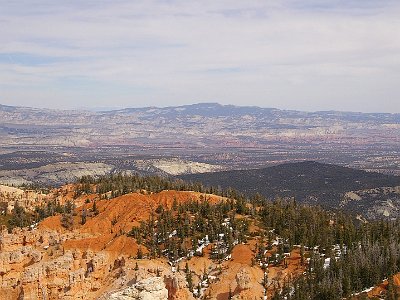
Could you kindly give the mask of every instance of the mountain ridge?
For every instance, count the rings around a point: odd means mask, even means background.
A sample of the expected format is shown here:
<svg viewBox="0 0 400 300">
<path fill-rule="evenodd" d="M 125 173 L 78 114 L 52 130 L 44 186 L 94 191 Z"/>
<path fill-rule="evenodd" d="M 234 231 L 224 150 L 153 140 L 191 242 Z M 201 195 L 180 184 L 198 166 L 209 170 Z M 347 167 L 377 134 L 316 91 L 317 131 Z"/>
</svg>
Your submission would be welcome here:
<svg viewBox="0 0 400 300">
<path fill-rule="evenodd" d="M 126 107 L 118 109 L 96 110 L 84 109 L 76 108 L 78 109 L 48 108 L 44 107 L 24 106 L 19 106 L 0 104 L 0 110 L 8 110 L 27 109 L 60 112 L 88 112 L 96 114 L 120 112 L 131 112 L 151 110 L 156 109 L 160 110 L 177 109 L 183 108 L 188 109 L 192 108 L 195 109 L 202 109 L 206 108 L 213 109 L 221 109 L 228 110 L 241 109 L 246 110 L 253 109 L 265 111 L 278 111 L 292 113 L 324 114 L 326 115 L 333 114 L 345 114 L 368 115 L 379 115 L 383 116 L 388 115 L 400 115 L 400 113 L 382 112 L 370 112 L 352 111 L 330 110 L 313 110 L 311 111 L 307 110 L 287 109 L 271 107 L 265 107 L 254 105 L 243 105 L 223 104 L 216 102 L 197 102 L 199 103 L 185 104 L 181 105 L 159 106 Z"/>
<path fill-rule="evenodd" d="M 356 192 L 360 193 L 365 190 L 379 189 L 386 187 L 395 187 L 400 186 L 400 176 L 387 175 L 375 172 L 369 172 L 331 164 L 326 164 L 313 161 L 304 161 L 295 163 L 288 163 L 260 169 L 235 170 L 210 173 L 182 175 L 178 178 L 195 182 L 200 182 L 207 186 L 218 186 L 225 189 L 230 187 L 246 194 L 254 194 L 258 193 L 273 199 L 277 197 L 294 198 L 301 203 L 316 204 L 332 209 L 337 209 L 341 204 L 343 209 L 347 208 L 353 212 L 374 217 L 377 216 L 370 213 L 371 207 L 375 207 L 377 201 L 396 200 L 396 204 L 400 204 L 400 194 L 392 196 L 392 198 L 384 197 L 383 190 L 381 197 L 377 197 L 376 201 L 371 200 L 367 203 L 363 203 L 351 201 L 345 202 L 343 200 L 346 194 L 350 192 Z"/>
</svg>

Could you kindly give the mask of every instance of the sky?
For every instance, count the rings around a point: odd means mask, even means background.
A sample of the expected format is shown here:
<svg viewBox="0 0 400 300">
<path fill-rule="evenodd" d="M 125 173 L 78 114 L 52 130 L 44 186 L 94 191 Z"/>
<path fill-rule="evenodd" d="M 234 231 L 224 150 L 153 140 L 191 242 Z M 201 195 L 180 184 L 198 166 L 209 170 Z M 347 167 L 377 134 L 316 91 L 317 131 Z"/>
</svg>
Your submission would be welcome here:
<svg viewBox="0 0 400 300">
<path fill-rule="evenodd" d="M 180 105 L 203 102 L 218 102 L 222 104 L 249 105 L 309 111 L 329 110 L 400 113 L 400 1 L 380 0 L 314 0 L 260 1 L 212 0 L 190 1 L 74 0 L 0 0 L 0 104 L 11 105 L 68 109 L 74 108 L 112 108 Z"/>
</svg>

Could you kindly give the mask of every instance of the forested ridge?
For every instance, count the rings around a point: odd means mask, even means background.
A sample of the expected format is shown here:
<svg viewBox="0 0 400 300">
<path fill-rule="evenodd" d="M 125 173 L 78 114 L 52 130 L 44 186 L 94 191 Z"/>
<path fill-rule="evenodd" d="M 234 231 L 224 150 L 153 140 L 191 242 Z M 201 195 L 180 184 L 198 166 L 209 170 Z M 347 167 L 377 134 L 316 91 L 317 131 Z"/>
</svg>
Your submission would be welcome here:
<svg viewBox="0 0 400 300">
<path fill-rule="evenodd" d="M 262 267 L 266 275 L 259 283 L 266 287 L 273 285 L 275 289 L 274 299 L 337 299 L 350 298 L 355 294 L 389 279 L 389 288 L 385 295 L 386 299 L 398 299 L 398 292 L 390 277 L 400 271 L 400 222 L 396 220 L 367 221 L 344 213 L 326 210 L 318 206 L 300 204 L 293 200 L 268 199 L 258 194 L 249 197 L 232 189 L 224 190 L 186 182 L 156 176 L 146 177 L 119 174 L 97 178 L 83 177 L 76 185 L 76 195 L 96 193 L 104 200 L 133 192 L 156 193 L 165 190 L 189 190 L 204 193 L 200 201 L 189 200 L 183 203 L 175 201 L 170 209 L 160 205 L 150 216 L 148 220 L 132 228 L 128 235 L 140 245 L 137 255 L 138 259 L 144 256 L 150 258 L 165 257 L 173 264 L 185 257 L 204 255 L 203 250 L 205 246 L 212 245 L 210 259 L 221 260 L 229 256 L 234 246 L 246 242 L 250 239 L 257 239 L 257 248 L 254 258 L 254 264 Z M 285 263 L 285 254 L 293 249 L 300 249 L 302 263 L 306 270 L 302 275 L 288 278 L 284 284 L 278 284 L 268 279 L 268 266 Z M 54 203 L 44 207 L 37 207 L 37 220 L 61 212 L 62 222 L 67 228 L 69 220 L 68 215 L 73 213 L 73 207 L 70 202 L 63 206 Z M 10 222 L 14 226 L 24 226 L 28 225 L 21 209 L 17 207 Z M 209 201 L 208 193 L 220 196 L 220 201 L 216 202 Z M 276 255 L 266 257 L 265 250 L 275 250 Z M 95 202 L 91 210 L 95 214 Z M 189 269 L 188 278 L 189 283 L 191 274 Z M 23 219 L 21 223 L 15 221 Z"/>
<path fill-rule="evenodd" d="M 191 174 L 179 176 L 182 179 L 192 181 L 201 182 L 206 186 L 218 186 L 224 189 L 231 187 L 249 195 L 259 193 L 269 198 L 282 197 L 295 198 L 298 202 L 305 203 L 315 203 L 323 206 L 327 208 L 332 208 L 337 207 L 342 197 L 346 192 L 367 189 L 395 186 L 400 186 L 400 177 L 373 172 L 368 172 L 360 170 L 341 166 L 310 161 L 303 161 L 305 162 L 286 163 L 275 166 L 258 169 L 236 170 L 197 174 Z"/>
<path fill-rule="evenodd" d="M 249 196 L 231 189 L 224 190 L 213 187 L 206 187 L 198 183 L 187 183 L 181 180 L 171 180 L 159 177 L 124 176 L 118 175 L 92 181 L 87 179 L 82 179 L 82 184 L 89 182 L 96 184 L 98 193 L 112 190 L 117 195 L 140 189 L 145 189 L 156 192 L 165 189 L 190 190 L 221 195 L 230 199 L 222 204 L 212 205 L 206 200 L 200 203 L 190 203 L 176 206 L 170 211 L 162 209 L 146 224 L 132 230 L 131 234 L 140 239 L 155 233 L 159 237 L 155 240 L 147 240 L 141 241 L 150 248 L 153 256 L 163 252 L 173 260 L 180 255 L 196 250 L 198 240 L 203 238 L 209 232 L 209 242 L 224 242 L 224 251 L 229 254 L 234 242 L 244 242 L 249 235 L 248 226 L 239 226 L 232 232 L 227 232 L 226 228 L 219 225 L 227 220 L 233 220 L 239 214 L 258 221 L 262 229 L 257 233 L 265 243 L 259 245 L 260 250 L 271 248 L 271 242 L 278 236 L 282 242 L 278 250 L 282 251 L 301 246 L 307 268 L 305 274 L 278 289 L 273 299 L 341 299 L 378 284 L 400 271 L 400 222 L 387 220 L 371 221 L 363 221 L 341 212 L 328 211 L 318 206 L 302 205 L 293 200 L 267 199 L 258 194 Z M 172 232 L 177 223 L 179 229 L 173 237 L 165 239 L 166 233 Z M 397 290 L 393 288 L 391 293 L 387 294 L 388 299 L 397 299 Z M 197 217 L 194 221 L 189 221 L 189 213 Z M 264 260 L 263 255 L 257 255 L 259 261 Z M 224 237 L 219 241 L 217 233 Z M 184 243 L 185 239 L 189 239 L 190 243 Z M 280 263 L 275 260 L 268 263 Z"/>
</svg>

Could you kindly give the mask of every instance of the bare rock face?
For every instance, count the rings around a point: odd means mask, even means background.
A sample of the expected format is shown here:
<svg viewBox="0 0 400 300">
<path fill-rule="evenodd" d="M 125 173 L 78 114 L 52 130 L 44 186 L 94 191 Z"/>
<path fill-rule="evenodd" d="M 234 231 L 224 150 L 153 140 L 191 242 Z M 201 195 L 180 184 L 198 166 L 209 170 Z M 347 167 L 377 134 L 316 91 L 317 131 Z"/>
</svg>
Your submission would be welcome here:
<svg viewBox="0 0 400 300">
<path fill-rule="evenodd" d="M 174 276 L 165 276 L 164 279 L 164 281 L 169 292 L 169 298 L 173 298 L 177 293 L 177 292 L 180 287 L 178 278 Z"/>
<path fill-rule="evenodd" d="M 130 300 L 134 299 L 149 300 L 167 299 L 172 300 L 195 300 L 187 287 L 186 276 L 172 270 L 171 266 L 163 259 L 145 259 L 137 260 L 133 258 L 133 250 L 136 246 L 135 242 L 127 236 L 120 234 L 111 234 L 109 230 L 120 231 L 108 226 L 113 222 L 85 223 L 91 226 L 89 230 L 83 226 L 78 226 L 72 230 L 65 230 L 61 228 L 59 216 L 53 216 L 40 223 L 26 228 L 14 228 L 10 234 L 5 226 L 0 226 L 0 300 L 6 300 L 25 299 L 50 300 L 62 299 L 66 300 L 115 299 Z M 116 201 L 114 207 L 116 213 L 121 214 L 121 208 Z M 136 197 L 132 199 L 132 212 L 137 204 Z M 125 218 L 125 222 L 130 222 L 132 214 Z M 126 199 L 122 197 L 120 201 L 126 203 Z M 98 220 L 106 219 L 101 216 Z"/>
<path fill-rule="evenodd" d="M 162 278 L 158 277 L 154 277 L 142 281 L 137 284 L 136 283 L 136 287 L 139 291 L 139 298 L 137 299 L 144 300 L 157 300 L 168 299 L 168 290 L 167 290 L 163 281 Z"/>
<path fill-rule="evenodd" d="M 111 300 L 168 300 L 168 291 L 166 288 L 162 278 L 158 277 L 152 277 L 147 279 L 140 281 L 133 286 L 124 289 L 124 290 L 111 294 L 108 299 Z"/>
<path fill-rule="evenodd" d="M 126 288 L 123 290 L 112 294 L 107 298 L 110 300 L 126 300 L 139 299 L 139 292 L 134 286 Z"/>
<path fill-rule="evenodd" d="M 182 273 L 177 272 L 164 276 L 164 280 L 166 287 L 168 290 L 168 299 L 171 300 L 195 300 L 192 293 L 189 291 L 186 278 Z"/>
<path fill-rule="evenodd" d="M 0 185 L 0 203 L 3 203 L 1 210 L 0 208 L 0 213 L 5 213 L 6 211 L 9 215 L 13 210 L 16 203 L 25 210 L 30 211 L 34 210 L 35 206 L 39 206 L 44 204 L 49 197 L 50 196 L 40 193 L 36 192 L 32 190 L 24 190 L 8 186 Z"/>
<path fill-rule="evenodd" d="M 16 229 L 10 234 L 5 230 L 0 233 L 0 298 L 5 300 L 22 299 L 87 299 L 87 291 L 95 291 L 101 289 L 104 278 L 110 274 L 109 270 L 110 258 L 106 252 L 96 252 L 86 251 L 84 255 L 80 250 L 64 250 L 60 241 L 68 237 L 55 232 L 36 229 L 31 230 L 25 229 Z M 3 295 L 8 295 L 4 299 Z"/>
<path fill-rule="evenodd" d="M 250 289 L 252 288 L 251 277 L 249 272 L 246 268 L 242 267 L 236 275 L 236 279 L 237 285 L 240 290 L 245 290 Z"/>
</svg>

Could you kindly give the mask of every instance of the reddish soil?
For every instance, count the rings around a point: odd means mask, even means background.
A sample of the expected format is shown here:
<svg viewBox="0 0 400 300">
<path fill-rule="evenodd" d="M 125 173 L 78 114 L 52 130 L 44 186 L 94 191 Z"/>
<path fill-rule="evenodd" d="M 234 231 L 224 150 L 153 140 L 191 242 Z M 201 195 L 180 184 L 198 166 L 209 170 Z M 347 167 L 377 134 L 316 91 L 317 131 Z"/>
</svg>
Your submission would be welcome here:
<svg viewBox="0 0 400 300">
<path fill-rule="evenodd" d="M 233 263 L 245 264 L 250 266 L 253 258 L 254 258 L 254 253 L 249 245 L 242 244 L 238 244 L 240 245 L 235 246 L 232 251 L 232 257 L 231 259 Z"/>
<path fill-rule="evenodd" d="M 385 280 L 379 285 L 375 287 L 369 292 L 367 294 L 369 298 L 372 298 L 380 296 L 384 293 L 386 292 L 388 285 L 388 280 Z M 400 288 L 400 273 L 394 275 L 393 278 L 394 285 Z"/>
<path fill-rule="evenodd" d="M 221 197 L 192 192 L 167 191 L 163 191 L 159 193 L 146 195 L 135 193 L 125 195 L 109 200 L 97 200 L 96 205 L 99 212 L 95 217 L 90 211 L 94 203 L 85 203 L 86 198 L 92 201 L 98 196 L 94 195 L 86 195 L 79 198 L 75 203 L 82 202 L 82 205 L 75 210 L 74 225 L 72 232 L 78 235 L 77 237 L 69 239 L 63 243 L 64 249 L 79 249 L 85 251 L 89 249 L 96 251 L 104 250 L 118 254 L 125 254 L 131 256 L 136 256 L 138 247 L 135 241 L 131 238 L 124 235 L 131 230 L 133 226 L 139 226 L 141 221 L 146 221 L 159 205 L 161 205 L 166 208 L 171 208 L 175 200 L 180 203 L 190 200 L 200 200 L 206 197 L 210 202 L 215 203 L 221 201 Z M 60 215 L 47 218 L 40 223 L 39 228 L 44 229 L 51 229 L 61 232 L 68 232 L 60 223 Z M 87 209 L 88 215 L 85 225 L 80 225 L 82 209 Z M 73 197 L 73 193 L 68 185 L 65 189 L 64 194 Z M 142 247 L 143 252 L 147 253 L 146 247 Z"/>
</svg>

